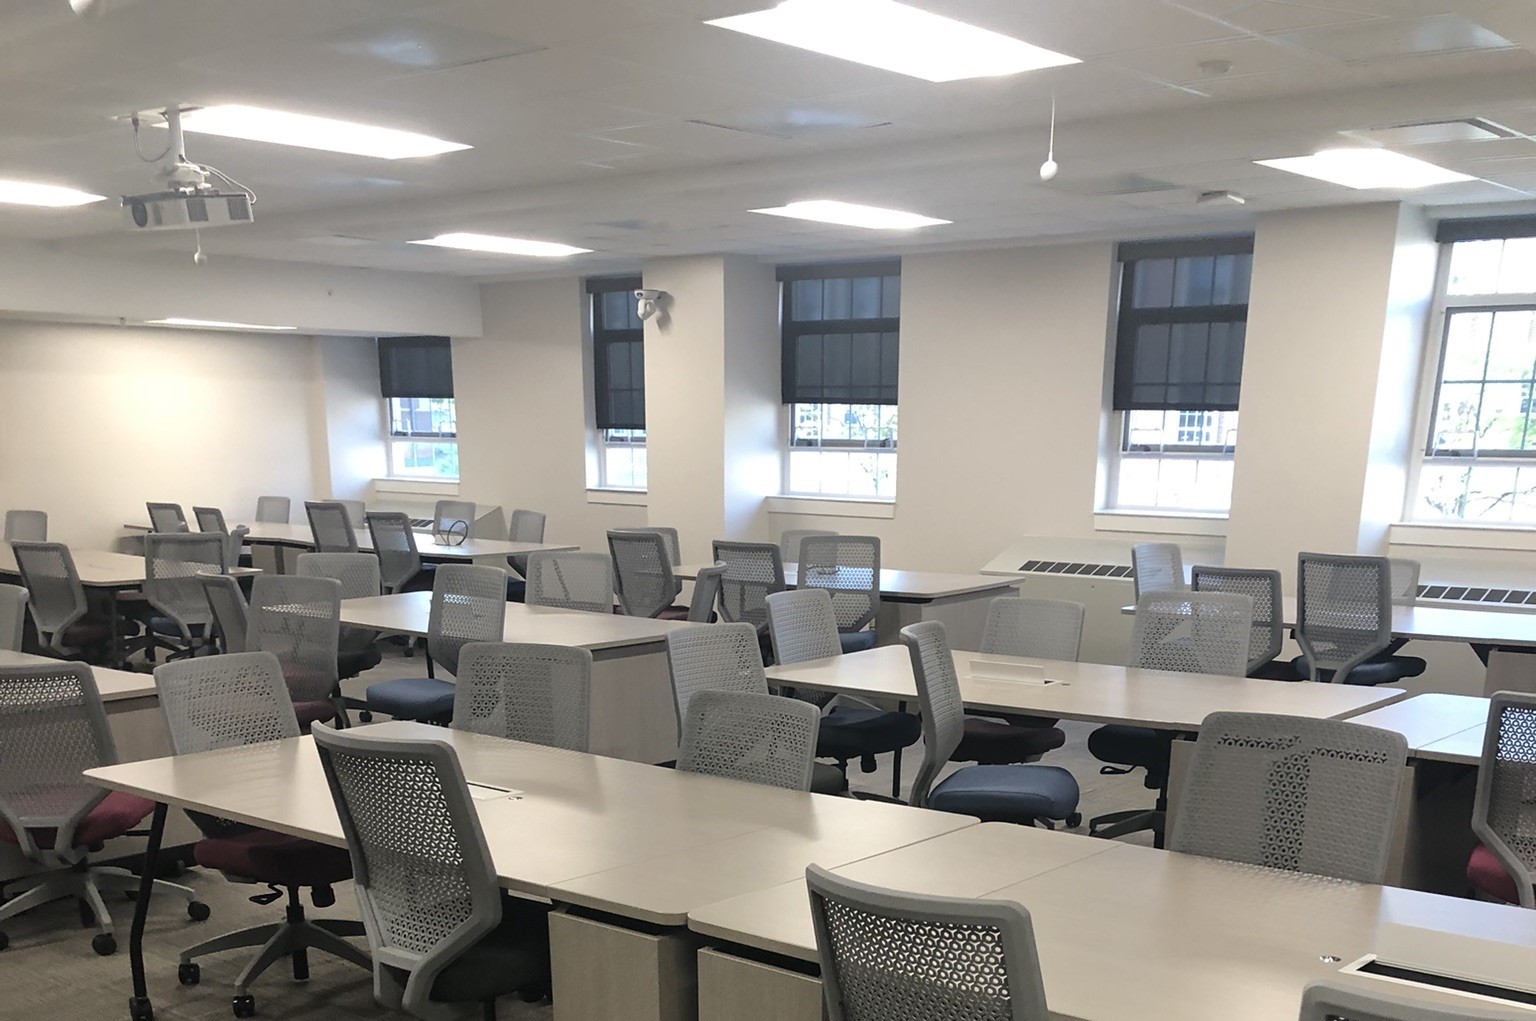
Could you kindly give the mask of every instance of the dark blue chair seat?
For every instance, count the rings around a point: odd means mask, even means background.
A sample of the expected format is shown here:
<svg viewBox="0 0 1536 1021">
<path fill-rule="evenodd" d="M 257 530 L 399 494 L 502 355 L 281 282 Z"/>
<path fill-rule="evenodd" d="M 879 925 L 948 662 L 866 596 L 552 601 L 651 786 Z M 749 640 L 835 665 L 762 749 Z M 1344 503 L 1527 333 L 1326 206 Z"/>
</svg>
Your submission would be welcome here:
<svg viewBox="0 0 1536 1021">
<path fill-rule="evenodd" d="M 921 721 L 918 716 L 900 712 L 838 706 L 820 720 L 816 756 L 845 761 L 909 747 L 921 737 Z"/>
<path fill-rule="evenodd" d="M 871 630 L 839 634 L 839 639 L 843 654 L 861 651 L 873 648 L 877 639 L 877 633 Z"/>
<path fill-rule="evenodd" d="M 979 765 L 962 768 L 939 783 L 929 794 L 928 805 L 935 810 L 975 816 L 985 821 L 1028 824 L 1040 819 L 1063 820 L 1076 812 L 1079 796 L 1078 783 L 1068 770 L 1055 766 L 1022 764 L 1018 765 Z"/>
<path fill-rule="evenodd" d="M 1345 683 L 1350 685 L 1371 686 L 1394 683 L 1409 678 L 1421 675 L 1426 670 L 1426 661 L 1417 657 L 1389 656 L 1382 658 L 1369 660 L 1353 668 L 1345 679 Z M 1297 656 L 1290 664 L 1303 678 L 1310 677 L 1310 669 L 1304 656 Z M 1320 680 L 1330 683 L 1334 672 L 1324 670 L 1319 673 Z"/>
<path fill-rule="evenodd" d="M 438 974 L 431 989 L 430 999 L 442 1002 L 484 1002 L 525 990 L 542 991 L 549 983 L 549 951 L 547 938 L 549 906 L 503 895 L 502 923 L 468 948 Z"/>
<path fill-rule="evenodd" d="M 445 721 L 451 718 L 454 700 L 455 686 L 449 682 L 434 678 L 416 677 L 394 679 L 373 684 L 366 689 L 366 699 L 369 712 L 385 713 L 395 719 Z"/>
<path fill-rule="evenodd" d="M 508 602 L 524 603 L 526 595 L 526 579 L 508 576 L 506 583 L 506 597 Z"/>
<path fill-rule="evenodd" d="M 342 680 L 358 676 L 363 672 L 376 666 L 381 662 L 382 657 L 380 651 L 371 647 L 366 649 L 340 652 L 338 656 L 338 675 Z"/>
<path fill-rule="evenodd" d="M 180 626 L 170 618 L 158 616 L 151 616 L 148 622 L 149 629 L 157 634 L 178 639 L 182 638 L 182 631 Z M 200 624 L 192 624 L 188 629 L 194 637 L 202 637 L 204 633 L 204 626 Z"/>
</svg>

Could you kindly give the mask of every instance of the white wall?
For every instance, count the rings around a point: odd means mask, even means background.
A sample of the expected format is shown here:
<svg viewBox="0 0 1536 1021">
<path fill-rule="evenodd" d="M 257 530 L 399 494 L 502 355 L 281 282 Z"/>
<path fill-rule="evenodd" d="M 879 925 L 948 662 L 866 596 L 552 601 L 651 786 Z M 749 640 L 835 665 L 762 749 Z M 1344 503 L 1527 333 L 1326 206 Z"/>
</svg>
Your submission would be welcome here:
<svg viewBox="0 0 1536 1021">
<path fill-rule="evenodd" d="M 379 378 L 377 343 L 371 338 L 339 337 L 317 337 L 313 345 L 310 395 L 312 414 L 319 428 L 311 429 L 311 445 L 319 476 L 326 481 L 330 499 L 369 499 L 374 480 L 388 474 L 388 449 Z"/>
</svg>

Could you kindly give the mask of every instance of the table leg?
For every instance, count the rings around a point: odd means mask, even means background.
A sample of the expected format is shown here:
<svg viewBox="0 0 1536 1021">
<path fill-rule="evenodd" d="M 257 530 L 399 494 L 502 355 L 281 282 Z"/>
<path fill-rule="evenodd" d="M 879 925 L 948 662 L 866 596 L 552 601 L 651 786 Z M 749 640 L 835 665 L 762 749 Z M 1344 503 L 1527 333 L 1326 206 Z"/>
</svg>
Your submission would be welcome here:
<svg viewBox="0 0 1536 1021">
<path fill-rule="evenodd" d="M 900 800 L 901 773 L 902 761 L 902 749 L 898 748 L 894 751 L 892 768 L 893 772 L 892 789 L 892 798 Z M 905 712 L 907 707 L 906 700 L 898 700 L 897 707 L 898 712 Z"/>
<path fill-rule="evenodd" d="M 129 949 L 133 991 L 129 1004 L 131 1021 L 153 1021 L 154 1013 L 148 993 L 142 946 L 144 929 L 158 866 L 158 859 L 168 809 L 166 803 L 156 803 L 153 815 L 141 872 L 140 882 L 130 934 Z"/>
<path fill-rule="evenodd" d="M 119 590 L 113 589 L 109 592 L 108 609 L 110 636 L 111 663 L 114 668 L 121 669 L 124 664 L 124 654 L 122 644 L 122 637 L 118 619 L 120 607 Z"/>
</svg>

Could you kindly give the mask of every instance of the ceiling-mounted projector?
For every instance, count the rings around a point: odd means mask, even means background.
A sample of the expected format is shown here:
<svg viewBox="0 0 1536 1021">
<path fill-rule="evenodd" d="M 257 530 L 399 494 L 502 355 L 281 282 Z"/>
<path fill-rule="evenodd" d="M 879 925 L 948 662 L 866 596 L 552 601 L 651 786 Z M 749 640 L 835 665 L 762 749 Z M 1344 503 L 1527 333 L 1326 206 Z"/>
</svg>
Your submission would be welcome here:
<svg viewBox="0 0 1536 1021">
<path fill-rule="evenodd" d="M 157 174 L 162 189 L 150 193 L 123 197 L 122 206 L 126 222 L 134 229 L 151 230 L 197 229 L 252 222 L 254 194 L 215 168 L 194 163 L 186 158 L 180 122 L 181 108 L 170 105 L 163 113 L 170 132 L 170 141 L 164 153 L 156 158 L 163 162 Z M 211 178 L 224 182 L 234 190 L 224 191 L 209 182 Z M 138 114 L 132 118 L 137 145 Z"/>
</svg>

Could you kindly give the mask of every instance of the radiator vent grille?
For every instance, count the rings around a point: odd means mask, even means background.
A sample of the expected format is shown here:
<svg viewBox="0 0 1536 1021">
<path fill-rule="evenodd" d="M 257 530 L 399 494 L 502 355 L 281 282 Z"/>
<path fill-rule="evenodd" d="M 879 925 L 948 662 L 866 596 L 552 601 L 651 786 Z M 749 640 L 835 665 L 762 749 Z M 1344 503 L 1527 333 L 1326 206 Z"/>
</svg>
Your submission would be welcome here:
<svg viewBox="0 0 1536 1021">
<path fill-rule="evenodd" d="M 1132 567 L 1127 565 L 1100 564 L 1076 562 L 1057 562 L 1041 560 L 1028 560 L 1018 567 L 1019 572 L 1117 578 L 1130 578 L 1133 573 Z"/>
<path fill-rule="evenodd" d="M 1482 586 L 1433 584 L 1419 586 L 1418 599 L 1462 603 L 1536 606 L 1536 592 L 1529 590 Z"/>
</svg>

